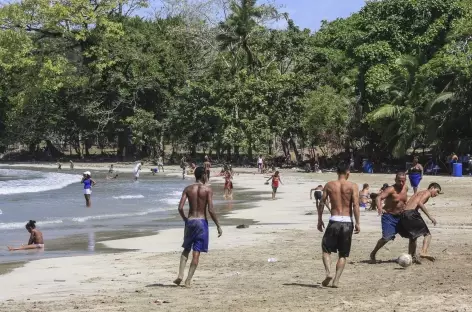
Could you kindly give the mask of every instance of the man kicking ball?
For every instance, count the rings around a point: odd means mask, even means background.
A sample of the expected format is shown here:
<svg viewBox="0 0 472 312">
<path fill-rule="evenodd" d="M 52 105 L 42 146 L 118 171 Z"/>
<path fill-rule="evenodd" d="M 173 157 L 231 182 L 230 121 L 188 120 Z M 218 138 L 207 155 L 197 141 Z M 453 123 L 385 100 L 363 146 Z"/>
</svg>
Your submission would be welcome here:
<svg viewBox="0 0 472 312">
<path fill-rule="evenodd" d="M 382 247 L 390 241 L 395 239 L 395 235 L 399 233 L 399 227 L 400 217 L 406 205 L 407 199 L 408 186 L 406 184 L 406 174 L 403 172 L 398 172 L 395 178 L 395 184 L 386 188 L 383 192 L 378 195 L 376 199 L 376 205 L 379 215 L 381 215 L 382 237 L 377 243 L 370 255 L 370 262 L 374 265 L 376 262 L 376 254 Z M 382 208 L 382 202 L 384 199 L 384 205 Z"/>
<path fill-rule="evenodd" d="M 432 237 L 430 232 L 418 209 L 421 209 L 431 221 L 436 226 L 436 221 L 430 214 L 424 205 L 431 197 L 435 197 L 442 192 L 439 184 L 435 183 L 431 183 L 427 190 L 420 191 L 413 195 L 407 203 L 404 211 L 401 216 L 400 227 L 400 235 L 405 238 L 409 238 L 409 254 L 412 256 L 414 263 L 421 264 L 421 262 L 416 255 L 417 243 L 417 239 L 424 235 L 423 246 L 420 257 L 431 261 L 435 261 L 434 257 L 428 255 L 428 250 Z"/>
<path fill-rule="evenodd" d="M 178 208 L 179 213 L 185 223 L 184 242 L 182 246 L 184 249 L 181 255 L 178 278 L 173 282 L 179 286 L 182 281 L 184 276 L 184 272 L 188 258 L 191 249 L 193 249 L 192 259 L 187 278 L 184 286 L 189 287 L 193 276 L 198 265 L 200 253 L 208 251 L 209 235 L 206 207 L 208 206 L 208 212 L 211 218 L 217 227 L 218 237 L 222 236 L 222 230 L 220 226 L 216 215 L 213 208 L 213 192 L 211 188 L 204 184 L 207 180 L 204 167 L 197 167 L 194 172 L 196 183 L 188 186 L 184 189 Z M 189 207 L 188 217 L 186 217 L 183 209 L 188 197 Z"/>
<path fill-rule="evenodd" d="M 337 288 L 346 263 L 346 259 L 350 253 L 353 230 L 356 235 L 360 232 L 360 224 L 359 193 L 357 184 L 346 181 L 349 176 L 349 165 L 340 164 L 337 170 L 338 180 L 329 182 L 324 186 L 323 195 L 318 207 L 318 230 L 323 233 L 324 224 L 322 218 L 324 206 L 329 197 L 331 205 L 331 217 L 322 240 L 323 262 L 326 272 L 326 277 L 322 284 L 323 286 L 327 287 L 333 278 L 330 271 L 331 265 L 331 252 L 339 252 L 339 258 L 336 265 L 336 274 L 332 284 L 332 288 Z M 354 227 L 351 215 L 354 214 L 355 222 Z"/>
</svg>

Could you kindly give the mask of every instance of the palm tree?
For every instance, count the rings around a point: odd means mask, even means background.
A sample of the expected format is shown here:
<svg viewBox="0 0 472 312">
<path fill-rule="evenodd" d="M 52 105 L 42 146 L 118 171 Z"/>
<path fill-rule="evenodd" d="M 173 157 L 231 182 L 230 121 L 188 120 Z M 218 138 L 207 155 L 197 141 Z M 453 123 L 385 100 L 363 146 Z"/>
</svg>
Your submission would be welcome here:
<svg viewBox="0 0 472 312">
<path fill-rule="evenodd" d="M 425 113 L 425 100 L 421 97 L 424 84 L 421 78 L 417 76 L 418 71 L 420 64 L 419 57 L 409 56 L 404 56 L 396 60 L 396 64 L 405 70 L 395 76 L 392 83 L 383 86 L 392 99 L 390 103 L 382 105 L 378 108 L 367 115 L 367 120 L 370 124 L 374 124 L 378 125 L 382 123 L 384 141 L 392 148 L 392 155 L 395 157 L 402 157 L 415 140 L 424 135 L 425 127 L 424 121 Z"/>
<path fill-rule="evenodd" d="M 257 19 L 262 18 L 263 12 L 263 8 L 256 5 L 257 0 L 241 0 L 237 3 L 236 1 L 232 1 L 230 5 L 231 13 L 225 21 L 220 23 L 220 28 L 223 32 L 217 35 L 217 39 L 220 43 L 220 50 L 228 50 L 233 54 L 233 58 L 236 62 L 238 54 L 242 50 L 246 57 L 247 65 L 249 68 L 253 68 L 259 65 L 260 63 L 250 46 L 251 35 L 257 26 Z"/>
</svg>

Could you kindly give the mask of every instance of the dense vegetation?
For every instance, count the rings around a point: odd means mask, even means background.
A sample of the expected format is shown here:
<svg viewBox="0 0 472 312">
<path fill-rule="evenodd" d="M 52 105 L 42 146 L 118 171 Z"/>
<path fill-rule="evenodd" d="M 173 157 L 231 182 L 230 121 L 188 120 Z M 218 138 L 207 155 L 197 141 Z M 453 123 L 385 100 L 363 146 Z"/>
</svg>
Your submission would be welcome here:
<svg viewBox="0 0 472 312">
<path fill-rule="evenodd" d="M 323 23 L 319 31 L 301 30 L 287 15 L 254 0 L 229 1 L 226 8 L 215 5 L 226 1 L 202 1 L 194 7 L 185 7 L 186 1 L 174 1 L 152 19 L 139 17 L 131 12 L 146 5 L 145 1 L 105 0 L 25 0 L 1 6 L 0 13 L 0 145 L 4 149 L 21 146 L 33 155 L 46 143 L 54 157 L 73 151 L 80 157 L 87 156 L 93 146 L 105 151 L 114 146 L 120 158 L 154 157 L 167 145 L 194 153 L 199 150 L 235 159 L 244 154 L 251 158 L 257 153 L 274 155 L 281 151 L 287 155 L 292 151 L 299 157 L 303 148 L 319 147 L 323 152 L 348 151 L 379 158 L 403 157 L 407 151 L 427 148 L 437 153 L 468 151 L 472 146 L 472 7 L 471 1 L 447 0 L 397 0 L 369 1 L 361 11 L 347 18 Z M 270 29 L 274 21 L 288 21 L 286 29 Z"/>
</svg>

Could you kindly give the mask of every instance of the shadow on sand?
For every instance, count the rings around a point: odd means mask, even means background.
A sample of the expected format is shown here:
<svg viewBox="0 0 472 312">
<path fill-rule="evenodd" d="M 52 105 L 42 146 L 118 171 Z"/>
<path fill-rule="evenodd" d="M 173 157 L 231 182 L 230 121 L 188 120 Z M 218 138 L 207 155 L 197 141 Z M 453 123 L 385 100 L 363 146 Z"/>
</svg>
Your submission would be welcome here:
<svg viewBox="0 0 472 312">
<path fill-rule="evenodd" d="M 163 284 L 157 283 L 155 284 L 151 284 L 144 287 L 148 287 L 147 288 L 153 287 L 170 288 L 175 288 L 180 287 L 174 284 Z"/>
<path fill-rule="evenodd" d="M 300 287 L 315 288 L 320 289 L 325 288 L 320 285 L 316 284 L 310 284 L 294 283 L 284 283 L 283 286 L 296 286 Z"/>
</svg>

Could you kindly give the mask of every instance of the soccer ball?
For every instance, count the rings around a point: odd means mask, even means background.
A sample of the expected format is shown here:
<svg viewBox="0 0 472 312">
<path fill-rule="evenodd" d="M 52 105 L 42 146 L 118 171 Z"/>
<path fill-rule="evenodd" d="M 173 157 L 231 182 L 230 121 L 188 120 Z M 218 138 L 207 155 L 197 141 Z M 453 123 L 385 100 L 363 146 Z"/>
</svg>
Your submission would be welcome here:
<svg viewBox="0 0 472 312">
<path fill-rule="evenodd" d="M 397 261 L 400 266 L 405 268 L 410 266 L 412 264 L 413 260 L 411 255 L 409 254 L 403 254 L 398 257 Z"/>
</svg>

